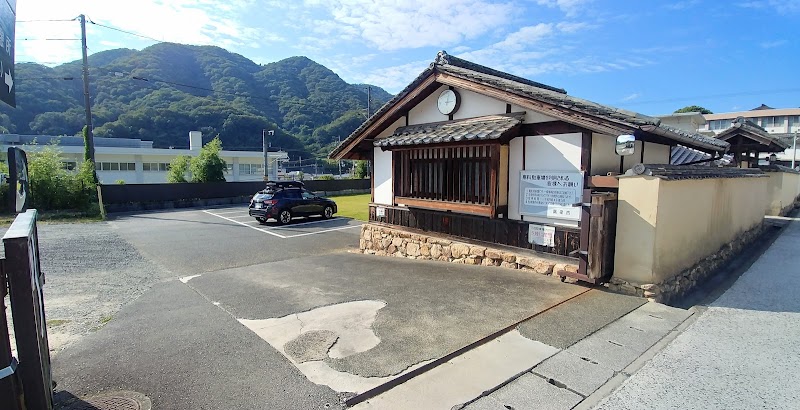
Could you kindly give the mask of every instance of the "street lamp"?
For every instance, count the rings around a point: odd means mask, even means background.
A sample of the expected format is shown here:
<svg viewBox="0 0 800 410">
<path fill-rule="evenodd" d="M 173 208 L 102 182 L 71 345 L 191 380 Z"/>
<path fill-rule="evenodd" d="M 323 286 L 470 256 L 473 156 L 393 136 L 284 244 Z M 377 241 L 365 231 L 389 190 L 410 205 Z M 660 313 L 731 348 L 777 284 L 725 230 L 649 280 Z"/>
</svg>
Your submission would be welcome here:
<svg viewBox="0 0 800 410">
<path fill-rule="evenodd" d="M 262 129 L 262 142 L 264 161 L 264 180 L 267 181 L 269 180 L 269 171 L 268 152 L 267 135 L 274 136 L 274 130 L 270 130 Z"/>
<path fill-rule="evenodd" d="M 792 147 L 793 151 L 792 156 L 792 160 L 791 165 L 792 169 L 795 169 L 796 163 L 797 142 L 798 135 L 798 131 L 800 131 L 800 125 L 798 125 L 798 127 L 795 132 L 795 135 L 793 139 L 793 143 Z"/>
</svg>

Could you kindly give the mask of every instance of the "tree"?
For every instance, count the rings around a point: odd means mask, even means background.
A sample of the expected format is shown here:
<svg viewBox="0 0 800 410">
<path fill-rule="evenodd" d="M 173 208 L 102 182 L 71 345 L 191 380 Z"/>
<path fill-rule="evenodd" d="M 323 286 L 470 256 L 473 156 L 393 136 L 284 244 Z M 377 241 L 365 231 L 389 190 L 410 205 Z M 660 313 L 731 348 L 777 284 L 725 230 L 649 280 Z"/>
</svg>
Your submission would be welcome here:
<svg viewBox="0 0 800 410">
<path fill-rule="evenodd" d="M 184 183 L 189 181 L 186 178 L 186 176 L 189 171 L 192 158 L 186 155 L 182 155 L 177 157 L 176 157 L 171 161 L 169 170 L 167 176 L 167 183 Z"/>
<path fill-rule="evenodd" d="M 364 160 L 360 160 L 355 162 L 354 169 L 354 178 L 359 179 L 367 178 L 368 174 L 368 162 Z"/>
<path fill-rule="evenodd" d="M 689 106 L 687 106 L 674 111 L 674 113 L 681 113 L 698 112 L 702 114 L 713 114 L 713 112 L 701 106 L 693 105 Z"/>
<path fill-rule="evenodd" d="M 219 154 L 222 149 L 222 143 L 218 136 L 206 144 L 202 147 L 198 156 L 192 158 L 190 168 L 192 176 L 192 182 L 225 182 L 224 174 L 227 169 L 227 165 L 225 161 L 220 158 Z"/>
</svg>

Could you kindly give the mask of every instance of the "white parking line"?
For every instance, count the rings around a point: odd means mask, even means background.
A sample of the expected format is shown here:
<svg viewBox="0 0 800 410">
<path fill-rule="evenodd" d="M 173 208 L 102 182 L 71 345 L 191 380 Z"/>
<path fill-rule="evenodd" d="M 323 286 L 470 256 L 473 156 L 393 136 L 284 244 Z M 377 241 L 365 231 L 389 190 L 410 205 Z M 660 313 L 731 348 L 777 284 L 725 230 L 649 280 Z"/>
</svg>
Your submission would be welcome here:
<svg viewBox="0 0 800 410">
<path fill-rule="evenodd" d="M 227 217 L 233 219 L 240 218 L 255 218 L 249 215 L 242 215 L 240 216 L 229 216 Z M 218 214 L 217 216 L 219 216 Z"/>
<path fill-rule="evenodd" d="M 245 212 L 248 210 L 246 209 L 241 209 L 237 211 L 230 211 L 216 212 L 215 215 L 226 214 L 236 213 Z"/>
<path fill-rule="evenodd" d="M 253 226 L 249 225 L 246 223 L 242 222 L 226 217 L 210 212 L 204 209 L 203 212 L 229 221 L 246 227 L 278 237 L 282 239 L 286 239 L 287 237 L 270 231 Z"/>
<path fill-rule="evenodd" d="M 294 235 L 285 236 L 285 239 L 300 237 L 318 234 L 335 231 L 360 227 L 362 225 L 352 225 L 350 226 L 335 228 L 313 232 L 306 233 Z"/>
<path fill-rule="evenodd" d="M 304 222 L 293 223 L 288 225 L 277 227 L 274 229 L 289 229 L 294 227 L 299 226 L 318 223 L 325 222 L 334 221 L 332 220 L 342 219 L 340 218 L 332 218 L 330 219 L 316 220 L 312 221 Z"/>
</svg>

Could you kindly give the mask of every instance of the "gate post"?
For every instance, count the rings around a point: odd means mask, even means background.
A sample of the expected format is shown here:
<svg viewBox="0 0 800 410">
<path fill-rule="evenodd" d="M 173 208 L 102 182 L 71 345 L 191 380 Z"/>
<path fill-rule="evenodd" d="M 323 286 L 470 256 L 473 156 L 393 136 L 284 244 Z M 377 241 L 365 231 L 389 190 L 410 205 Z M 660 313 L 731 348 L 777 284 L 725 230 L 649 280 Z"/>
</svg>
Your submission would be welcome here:
<svg viewBox="0 0 800 410">
<path fill-rule="evenodd" d="M 6 316 L 6 308 L 4 300 L 7 293 L 7 282 L 1 263 L 0 265 L 0 402 L 9 404 L 11 410 L 21 410 L 20 394 L 16 371 L 17 367 L 17 361 L 12 354 L 10 342 L 10 338 Z"/>
<path fill-rule="evenodd" d="M 18 215 L 3 238 L 5 253 L 4 271 L 8 278 L 12 312 L 19 359 L 19 379 L 21 383 L 26 410 L 49 410 L 53 407 L 51 367 L 42 289 L 45 279 L 40 267 L 38 237 L 36 222 L 37 210 L 28 210 L 24 213 Z"/>
</svg>

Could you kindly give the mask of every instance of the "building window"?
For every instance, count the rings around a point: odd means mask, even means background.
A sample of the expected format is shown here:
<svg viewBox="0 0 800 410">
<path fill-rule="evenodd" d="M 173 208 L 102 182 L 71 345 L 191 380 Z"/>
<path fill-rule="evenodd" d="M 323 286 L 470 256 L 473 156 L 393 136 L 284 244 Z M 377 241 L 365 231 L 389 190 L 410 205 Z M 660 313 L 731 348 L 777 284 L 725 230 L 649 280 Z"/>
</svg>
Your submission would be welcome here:
<svg viewBox="0 0 800 410">
<path fill-rule="evenodd" d="M 767 128 L 768 127 L 783 127 L 784 125 L 784 117 L 782 116 L 776 116 L 772 117 L 764 117 L 764 123 L 763 127 Z"/>
<path fill-rule="evenodd" d="M 66 162 L 62 162 L 62 165 L 63 169 L 70 170 L 75 170 L 77 166 L 77 163 L 73 161 L 68 161 Z"/>
<path fill-rule="evenodd" d="M 709 121 L 709 129 L 712 130 L 723 130 L 728 128 L 731 127 L 731 120 L 729 119 L 724 119 L 720 120 L 715 120 Z"/>
<path fill-rule="evenodd" d="M 263 173 L 263 164 L 239 164 L 239 173 L 242 175 L 259 175 Z"/>
<path fill-rule="evenodd" d="M 494 183 L 493 156 L 499 152 L 499 147 L 494 145 L 478 145 L 472 146 L 409 149 L 394 151 L 394 168 L 395 196 L 427 200 L 453 202 L 480 205 L 492 205 L 494 198 Z"/>
<path fill-rule="evenodd" d="M 788 132 L 795 132 L 800 131 L 800 116 L 790 116 L 789 119 L 789 128 Z"/>
<path fill-rule="evenodd" d="M 143 163 L 143 171 L 152 172 L 164 172 L 168 171 L 170 167 L 170 163 Z M 135 164 L 128 164 L 134 166 L 135 168 Z"/>
</svg>

